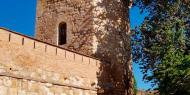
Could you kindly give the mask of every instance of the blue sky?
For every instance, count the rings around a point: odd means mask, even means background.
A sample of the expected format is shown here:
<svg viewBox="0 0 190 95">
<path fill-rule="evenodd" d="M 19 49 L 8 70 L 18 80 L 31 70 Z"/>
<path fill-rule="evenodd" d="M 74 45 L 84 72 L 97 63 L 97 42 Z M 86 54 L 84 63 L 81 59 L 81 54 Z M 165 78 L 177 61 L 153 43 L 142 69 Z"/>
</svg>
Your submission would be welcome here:
<svg viewBox="0 0 190 95">
<path fill-rule="evenodd" d="M 30 36 L 33 36 L 35 27 L 34 25 L 35 23 L 35 15 L 36 7 L 35 9 L 36 4 L 36 0 L 1 0 L 0 7 L 0 27 L 5 27 L 12 30 L 26 34 Z"/>
<path fill-rule="evenodd" d="M 130 22 L 131 26 L 131 29 L 133 29 L 137 26 L 140 26 L 144 20 L 144 19 L 148 14 L 149 13 L 145 11 L 145 12 L 141 14 L 138 7 L 132 7 L 130 10 L 130 20 L 131 24 Z M 133 63 L 133 71 L 135 76 L 136 82 L 137 80 L 137 85 L 138 89 L 147 90 L 151 87 L 151 84 L 149 83 L 145 83 L 143 80 L 143 74 L 142 74 L 140 69 L 138 68 L 141 66 L 137 65 L 139 64 Z"/>
<path fill-rule="evenodd" d="M 4 27 L 11 30 L 25 34 L 29 36 L 34 36 L 35 28 L 35 22 L 36 4 L 36 0 L 2 0 L 0 4 L 0 27 Z M 135 28 L 133 27 L 138 26 L 143 22 L 144 17 L 148 14 L 146 13 L 140 14 L 139 10 L 137 7 L 133 7 L 130 11 L 131 28 Z M 137 85 L 139 89 L 145 89 L 145 90 L 149 88 L 150 86 L 150 84 L 144 83 L 142 80 L 142 76 L 143 76 L 141 72 L 140 73 L 139 65 L 135 64 L 133 64 L 133 68 L 135 77 L 137 81 Z"/>
</svg>

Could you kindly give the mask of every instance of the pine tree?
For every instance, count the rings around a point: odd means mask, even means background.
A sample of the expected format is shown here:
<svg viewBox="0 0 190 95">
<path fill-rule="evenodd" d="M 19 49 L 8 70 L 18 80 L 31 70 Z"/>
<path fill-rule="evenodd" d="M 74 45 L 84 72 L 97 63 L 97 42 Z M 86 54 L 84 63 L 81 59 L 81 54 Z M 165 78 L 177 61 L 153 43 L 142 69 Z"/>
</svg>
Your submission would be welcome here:
<svg viewBox="0 0 190 95">
<path fill-rule="evenodd" d="M 143 11 L 145 10 L 149 12 L 149 16 L 147 16 L 144 22 L 141 27 L 135 29 L 133 36 L 132 35 L 133 40 L 132 44 L 135 49 L 133 52 L 133 60 L 138 61 L 144 74 L 144 80 L 152 83 L 161 95 L 190 95 L 190 50 L 190 14 L 190 0 L 136 0 L 135 5 L 139 7 Z M 140 33 L 142 38 L 140 41 L 139 38 L 141 38 L 136 36 Z M 142 49 L 138 49 L 137 47 L 142 47 Z"/>
</svg>

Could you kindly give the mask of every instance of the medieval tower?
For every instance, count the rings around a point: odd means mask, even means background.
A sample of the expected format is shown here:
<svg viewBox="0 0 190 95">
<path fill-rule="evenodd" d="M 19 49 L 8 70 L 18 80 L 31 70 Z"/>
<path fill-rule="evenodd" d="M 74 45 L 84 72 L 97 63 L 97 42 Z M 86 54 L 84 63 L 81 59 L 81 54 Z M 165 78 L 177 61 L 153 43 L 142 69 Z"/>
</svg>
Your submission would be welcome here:
<svg viewBox="0 0 190 95">
<path fill-rule="evenodd" d="M 129 24 L 129 17 L 128 0 L 38 0 L 37 8 L 36 27 L 36 38 L 40 40 L 60 46 L 80 53 L 85 54 L 96 57 L 101 60 L 111 64 L 111 71 L 114 83 L 113 85 L 120 85 L 117 87 L 123 87 L 122 80 L 124 69 L 123 71 L 124 66 L 120 64 L 127 61 L 130 62 L 130 40 L 129 31 L 130 33 Z M 126 58 L 122 57 L 126 56 Z"/>
<path fill-rule="evenodd" d="M 36 28 L 35 39 L 0 27 L 0 95 L 127 95 L 133 95 L 133 78 L 131 66 L 130 32 L 128 0 L 37 0 L 36 23 Z"/>
</svg>

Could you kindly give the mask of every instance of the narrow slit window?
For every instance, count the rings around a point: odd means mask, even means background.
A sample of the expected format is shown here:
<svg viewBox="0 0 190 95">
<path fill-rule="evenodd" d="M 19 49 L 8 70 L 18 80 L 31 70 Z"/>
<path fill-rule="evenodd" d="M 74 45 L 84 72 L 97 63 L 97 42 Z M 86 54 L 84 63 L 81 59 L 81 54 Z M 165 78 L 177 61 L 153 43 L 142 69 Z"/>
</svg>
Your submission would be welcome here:
<svg viewBox="0 0 190 95">
<path fill-rule="evenodd" d="M 66 23 L 60 23 L 59 28 L 58 42 L 58 45 L 62 45 L 66 44 L 66 43 L 67 35 L 66 37 L 67 33 L 66 35 L 67 27 Z"/>
</svg>

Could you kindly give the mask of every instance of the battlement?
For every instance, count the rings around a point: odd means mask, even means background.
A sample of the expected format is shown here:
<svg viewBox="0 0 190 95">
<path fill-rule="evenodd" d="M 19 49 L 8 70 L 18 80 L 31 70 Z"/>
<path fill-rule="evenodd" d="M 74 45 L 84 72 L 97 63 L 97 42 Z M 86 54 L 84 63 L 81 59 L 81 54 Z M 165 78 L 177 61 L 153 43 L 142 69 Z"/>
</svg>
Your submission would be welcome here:
<svg viewBox="0 0 190 95">
<path fill-rule="evenodd" d="M 68 49 L 61 47 L 45 42 L 41 41 L 36 39 L 19 33 L 0 27 L 0 36 L 3 36 L 0 39 L 0 40 L 4 41 L 2 40 L 6 41 L 19 44 L 22 45 L 29 45 L 31 48 L 36 49 L 43 49 L 42 51 L 53 54 L 57 55 L 61 55 L 65 57 L 65 59 L 69 59 L 71 61 L 78 61 L 84 63 L 86 63 L 90 65 L 91 64 L 96 64 L 96 65 L 100 63 L 99 59 L 88 55 L 82 54 Z"/>
<path fill-rule="evenodd" d="M 97 87 L 98 77 L 101 62 L 97 59 L 93 57 L 74 52 L 57 46 L 40 41 L 35 39 L 15 32 L 2 28 L 0 28 L 0 53 L 1 51 L 0 58 L 0 76 L 6 76 L 6 77 L 10 78 L 14 78 L 18 80 L 20 80 L 24 79 L 28 81 L 33 81 L 43 83 L 48 83 L 54 85 L 72 88 L 85 90 L 96 91 Z M 1 81 L 1 77 L 0 78 Z"/>
</svg>

